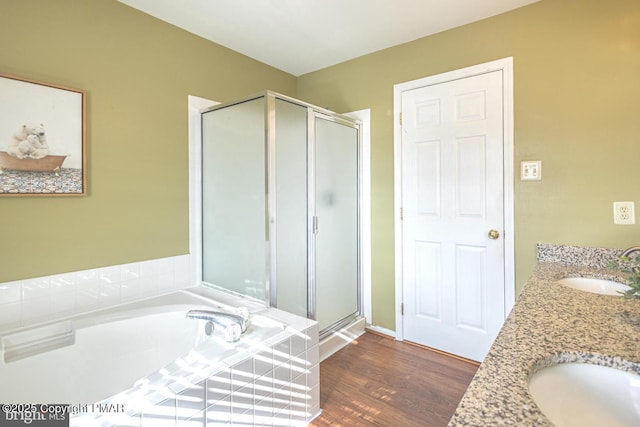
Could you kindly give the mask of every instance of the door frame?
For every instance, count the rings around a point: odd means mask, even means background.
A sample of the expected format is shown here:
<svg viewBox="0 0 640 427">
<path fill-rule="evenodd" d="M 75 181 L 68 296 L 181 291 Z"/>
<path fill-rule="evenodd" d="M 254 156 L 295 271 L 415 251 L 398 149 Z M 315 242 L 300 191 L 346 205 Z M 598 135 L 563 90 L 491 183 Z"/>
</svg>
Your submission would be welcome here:
<svg viewBox="0 0 640 427">
<path fill-rule="evenodd" d="M 503 71 L 503 128 L 504 132 L 503 145 L 504 230 L 504 266 L 505 270 L 504 291 L 505 319 L 514 304 L 515 296 L 514 217 L 514 196 L 513 192 L 514 166 L 513 89 L 513 56 L 497 60 L 394 85 L 394 194 L 395 278 L 395 336 L 397 340 L 404 341 L 402 305 L 403 301 L 403 252 L 401 208 L 402 207 L 402 129 L 400 125 L 402 105 L 402 92 L 495 71 Z"/>
</svg>

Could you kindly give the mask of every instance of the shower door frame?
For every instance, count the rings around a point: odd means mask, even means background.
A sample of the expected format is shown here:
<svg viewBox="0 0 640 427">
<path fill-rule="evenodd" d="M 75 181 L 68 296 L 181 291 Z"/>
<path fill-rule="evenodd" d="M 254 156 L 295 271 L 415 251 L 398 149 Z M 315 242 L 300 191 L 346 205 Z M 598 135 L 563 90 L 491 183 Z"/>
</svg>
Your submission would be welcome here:
<svg viewBox="0 0 640 427">
<path fill-rule="evenodd" d="M 307 317 L 316 320 L 315 245 L 315 226 L 314 222 L 315 204 L 315 187 L 311 184 L 315 183 L 315 121 L 316 117 L 351 127 L 357 130 L 357 265 L 357 307 L 356 312 L 333 323 L 321 331 L 321 338 L 363 316 L 362 249 L 362 206 L 363 184 L 362 176 L 363 170 L 362 124 L 359 120 L 271 91 L 266 91 L 232 102 L 215 105 L 200 111 L 201 121 L 204 113 L 259 99 L 264 97 L 265 151 L 265 241 L 267 247 L 265 265 L 265 300 L 241 294 L 244 297 L 277 308 L 277 260 L 275 255 L 277 246 L 276 231 L 277 206 L 276 201 L 276 100 L 281 100 L 307 108 L 307 210 Z M 202 284 L 220 289 L 226 292 L 237 293 L 215 284 L 206 282 L 200 273 Z M 200 259 L 198 269 L 201 273 L 204 260 Z M 201 208 L 200 213 L 201 224 L 203 213 Z"/>
</svg>

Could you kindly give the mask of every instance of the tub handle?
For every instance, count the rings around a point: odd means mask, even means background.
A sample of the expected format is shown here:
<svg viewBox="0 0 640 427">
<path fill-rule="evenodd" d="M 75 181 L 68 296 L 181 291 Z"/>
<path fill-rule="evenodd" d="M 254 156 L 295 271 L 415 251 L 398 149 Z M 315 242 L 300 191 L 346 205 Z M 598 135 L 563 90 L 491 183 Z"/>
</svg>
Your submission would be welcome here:
<svg viewBox="0 0 640 427">
<path fill-rule="evenodd" d="M 194 309 L 187 311 L 186 318 L 202 320 L 206 320 L 212 324 L 220 326 L 224 328 L 227 341 L 233 342 L 238 340 L 241 334 L 246 333 L 247 327 L 248 319 L 241 315 L 218 311 Z"/>
</svg>

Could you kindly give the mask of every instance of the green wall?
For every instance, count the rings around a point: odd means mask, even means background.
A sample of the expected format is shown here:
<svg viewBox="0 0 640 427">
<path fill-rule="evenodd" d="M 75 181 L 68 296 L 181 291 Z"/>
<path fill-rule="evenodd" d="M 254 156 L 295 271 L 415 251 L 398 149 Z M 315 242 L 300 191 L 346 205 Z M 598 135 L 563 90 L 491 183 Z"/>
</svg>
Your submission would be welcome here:
<svg viewBox="0 0 640 427">
<path fill-rule="evenodd" d="M 365 56 L 298 78 L 298 98 L 342 112 L 371 107 L 372 231 L 373 324 L 390 329 L 395 329 L 394 290 L 393 177 L 393 85 L 431 75 L 510 56 L 514 57 L 515 149 L 514 167 L 517 172 L 521 160 L 542 160 L 542 182 L 522 182 L 515 176 L 515 222 L 516 292 L 520 291 L 535 264 L 535 246 L 537 242 L 610 247 L 625 247 L 640 243 L 640 226 L 613 226 L 612 201 L 633 200 L 640 207 L 640 5 L 637 0 L 544 0 L 521 9 Z"/>
<path fill-rule="evenodd" d="M 153 18 L 114 0 L 1 0 L 0 5 L 0 73 L 85 90 L 86 100 L 88 197 L 0 197 L 0 282 L 188 253 L 188 127 L 187 96 L 193 95 L 225 102 L 267 89 L 296 96 L 296 78 Z M 11 138 L 11 131 L 2 133 L 2 138 Z"/>
</svg>

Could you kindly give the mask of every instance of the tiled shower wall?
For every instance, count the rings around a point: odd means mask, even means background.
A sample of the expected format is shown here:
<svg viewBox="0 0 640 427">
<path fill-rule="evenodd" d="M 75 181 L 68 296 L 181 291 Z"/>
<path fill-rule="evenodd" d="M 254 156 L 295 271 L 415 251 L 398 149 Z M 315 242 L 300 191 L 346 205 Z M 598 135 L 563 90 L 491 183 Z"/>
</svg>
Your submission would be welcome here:
<svg viewBox="0 0 640 427">
<path fill-rule="evenodd" d="M 190 287 L 195 285 L 193 258 L 190 254 L 178 256 L 54 275 L 22 280 L 0 283 L 0 330 L 28 325 L 90 311 L 97 309 Z"/>
</svg>

